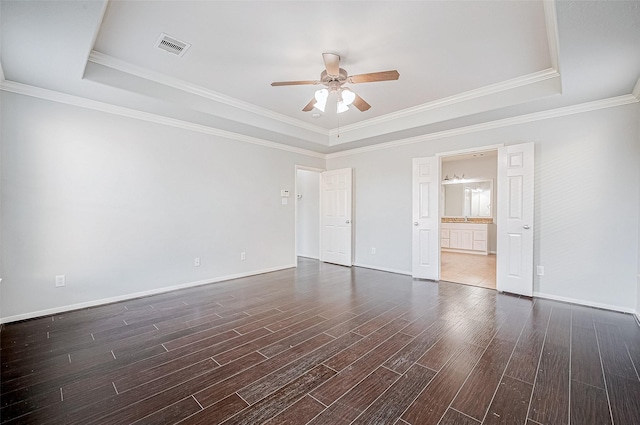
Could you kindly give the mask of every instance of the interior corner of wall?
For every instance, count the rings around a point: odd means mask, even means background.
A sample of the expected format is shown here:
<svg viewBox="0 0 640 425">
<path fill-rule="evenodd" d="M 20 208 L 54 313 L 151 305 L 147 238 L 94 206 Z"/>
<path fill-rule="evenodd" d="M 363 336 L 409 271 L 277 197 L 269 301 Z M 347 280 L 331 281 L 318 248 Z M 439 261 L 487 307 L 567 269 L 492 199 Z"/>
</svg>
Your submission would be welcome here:
<svg viewBox="0 0 640 425">
<path fill-rule="evenodd" d="M 636 318 L 638 319 L 638 323 L 640 326 L 640 270 L 637 276 L 636 295 Z M 640 263 L 639 266 L 640 268 Z"/>
</svg>

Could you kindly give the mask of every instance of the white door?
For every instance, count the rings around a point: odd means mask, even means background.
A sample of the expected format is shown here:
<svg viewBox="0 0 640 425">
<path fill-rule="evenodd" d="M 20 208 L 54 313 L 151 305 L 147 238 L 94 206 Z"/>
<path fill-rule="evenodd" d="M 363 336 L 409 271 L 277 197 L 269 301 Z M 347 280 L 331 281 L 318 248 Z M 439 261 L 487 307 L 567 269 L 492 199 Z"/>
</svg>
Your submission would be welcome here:
<svg viewBox="0 0 640 425">
<path fill-rule="evenodd" d="M 440 269 L 439 234 L 439 197 L 440 191 L 439 162 L 436 157 L 413 158 L 413 207 L 412 258 L 412 276 L 415 278 L 435 280 L 439 280 Z"/>
<path fill-rule="evenodd" d="M 321 207 L 322 211 L 321 224 L 321 261 L 347 266 L 352 266 L 352 168 L 321 172 Z"/>
<path fill-rule="evenodd" d="M 533 295 L 533 227 L 534 205 L 534 143 L 528 143 L 503 147 L 498 150 L 498 164 L 497 177 L 498 183 L 497 214 L 497 272 L 496 287 L 498 291 L 507 292 L 529 296 Z"/>
</svg>

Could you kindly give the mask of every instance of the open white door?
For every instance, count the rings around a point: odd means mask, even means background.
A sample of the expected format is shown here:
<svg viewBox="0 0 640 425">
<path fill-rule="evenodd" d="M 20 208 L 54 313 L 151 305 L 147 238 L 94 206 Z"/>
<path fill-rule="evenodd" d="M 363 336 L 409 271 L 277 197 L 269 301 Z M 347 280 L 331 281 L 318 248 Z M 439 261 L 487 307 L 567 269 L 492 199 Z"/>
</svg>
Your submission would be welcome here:
<svg viewBox="0 0 640 425">
<path fill-rule="evenodd" d="M 439 280 L 440 269 L 439 232 L 439 205 L 440 183 L 438 158 L 434 157 L 413 158 L 413 207 L 412 258 L 412 276 L 415 278 L 435 280 Z"/>
<path fill-rule="evenodd" d="M 497 226 L 497 269 L 496 290 L 503 292 L 507 292 L 529 296 L 533 295 L 533 233 L 534 199 L 534 143 L 527 143 L 503 147 L 498 150 L 498 165 L 497 176 L 498 184 L 497 203 L 498 207 Z"/>
<path fill-rule="evenodd" d="M 352 168 L 321 172 L 321 208 L 322 212 L 321 221 L 321 261 L 347 266 L 352 266 Z"/>
</svg>

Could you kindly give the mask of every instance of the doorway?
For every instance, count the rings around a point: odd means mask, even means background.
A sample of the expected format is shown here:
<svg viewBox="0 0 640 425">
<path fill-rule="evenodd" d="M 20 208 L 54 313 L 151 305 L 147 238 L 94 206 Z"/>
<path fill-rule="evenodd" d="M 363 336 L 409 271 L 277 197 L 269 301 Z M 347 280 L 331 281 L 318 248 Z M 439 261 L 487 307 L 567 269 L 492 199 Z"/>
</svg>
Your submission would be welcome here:
<svg viewBox="0 0 640 425">
<path fill-rule="evenodd" d="M 340 265 L 351 267 L 353 263 L 352 249 L 353 243 L 352 220 L 353 204 L 353 169 L 347 168 L 327 171 L 303 166 L 296 166 L 295 184 L 296 188 L 295 221 L 295 262 L 300 256 Z"/>
<path fill-rule="evenodd" d="M 297 257 L 304 257 L 318 260 L 320 257 L 320 177 L 323 170 L 297 166 L 295 183 L 296 239 L 295 255 L 297 261 Z"/>
<path fill-rule="evenodd" d="M 441 156 L 440 173 L 441 188 L 440 229 L 440 280 L 482 287 L 496 289 L 496 248 L 497 150 L 482 151 Z"/>
<path fill-rule="evenodd" d="M 496 254 L 496 290 L 531 297 L 533 292 L 534 210 L 534 183 L 535 175 L 534 162 L 535 146 L 533 141 L 505 146 L 497 145 L 462 151 L 442 153 L 429 157 L 413 158 L 412 163 L 412 210 L 413 214 L 412 239 L 412 277 L 419 279 L 441 280 L 441 265 L 440 254 L 442 248 L 465 252 L 474 251 L 478 254 L 488 250 Z M 466 208 L 462 213 L 452 214 L 444 213 L 443 183 L 452 179 L 464 180 L 470 177 L 464 173 L 441 176 L 442 158 L 483 153 L 497 150 L 496 186 L 490 198 L 495 206 L 490 217 L 464 215 L 467 210 L 485 205 L 477 199 L 478 205 Z M 495 252 L 490 234 L 495 231 Z"/>
</svg>

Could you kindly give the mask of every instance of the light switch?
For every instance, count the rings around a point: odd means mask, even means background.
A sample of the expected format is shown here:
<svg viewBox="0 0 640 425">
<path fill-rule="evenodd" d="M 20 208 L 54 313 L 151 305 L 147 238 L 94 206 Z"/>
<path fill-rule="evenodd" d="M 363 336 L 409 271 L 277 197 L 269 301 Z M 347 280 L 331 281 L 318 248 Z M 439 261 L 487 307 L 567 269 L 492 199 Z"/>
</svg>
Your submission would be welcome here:
<svg viewBox="0 0 640 425">
<path fill-rule="evenodd" d="M 287 205 L 288 203 L 288 199 L 286 198 L 282 198 L 282 205 Z"/>
</svg>

